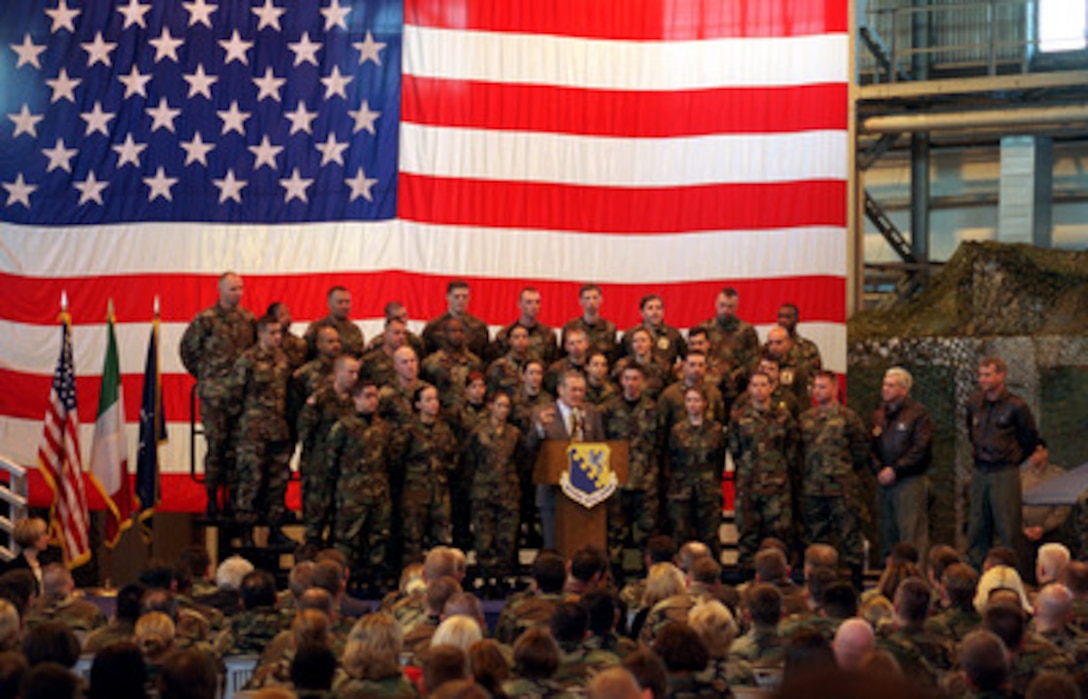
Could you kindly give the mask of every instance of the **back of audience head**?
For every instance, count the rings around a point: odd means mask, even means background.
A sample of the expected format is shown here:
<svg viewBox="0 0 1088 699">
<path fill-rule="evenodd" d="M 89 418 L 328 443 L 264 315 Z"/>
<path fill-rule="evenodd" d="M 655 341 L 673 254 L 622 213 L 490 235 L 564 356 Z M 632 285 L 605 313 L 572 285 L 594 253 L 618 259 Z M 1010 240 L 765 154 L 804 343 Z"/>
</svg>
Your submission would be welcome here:
<svg viewBox="0 0 1088 699">
<path fill-rule="evenodd" d="M 652 650 L 660 656 L 668 672 L 672 673 L 699 672 L 705 669 L 710 659 L 710 655 L 699 636 L 687 623 L 668 622 L 658 633 L 653 642 Z"/>
<path fill-rule="evenodd" d="M 826 637 L 816 629 L 802 627 L 793 632 L 785 642 L 783 681 L 824 673 L 837 668 L 835 655 Z"/>
<path fill-rule="evenodd" d="M 825 602 L 827 588 L 838 582 L 838 575 L 834 569 L 824 568 L 813 569 L 806 579 L 805 586 L 806 593 L 812 605 L 817 609 L 823 609 Z"/>
<path fill-rule="evenodd" d="M 178 620 L 178 605 L 175 595 L 168 590 L 159 588 L 152 588 L 146 592 L 141 601 L 141 616 L 150 612 L 160 612 L 164 614 L 176 623 Z"/>
<path fill-rule="evenodd" d="M 24 676 L 20 686 L 19 695 L 20 699 L 77 699 L 82 696 L 82 691 L 80 679 L 63 666 L 54 662 L 44 662 L 33 666 Z"/>
<path fill-rule="evenodd" d="M 692 566 L 696 560 L 711 556 L 711 550 L 705 543 L 698 541 L 688 541 L 681 546 L 676 556 L 676 564 L 682 571 L 686 573 L 690 571 Z"/>
<path fill-rule="evenodd" d="M 533 579 L 539 591 L 545 594 L 556 594 L 562 591 L 566 577 L 566 567 L 563 558 L 557 553 L 550 551 L 541 551 L 536 557 L 532 565 L 531 571 Z"/>
<path fill-rule="evenodd" d="M 910 626 L 918 626 L 924 623 L 928 613 L 932 597 L 929 587 L 922 578 L 912 577 L 904 580 L 896 590 L 894 602 L 897 615 L 901 623 Z"/>
<path fill-rule="evenodd" d="M 276 589 L 275 580 L 271 573 L 263 570 L 254 570 L 244 577 L 239 591 L 244 609 L 253 610 L 263 607 L 276 607 Z"/>
<path fill-rule="evenodd" d="M 550 628 L 552 635 L 561 647 L 565 644 L 578 644 L 585 640 L 588 630 L 588 615 L 585 609 L 581 604 L 567 601 L 561 603 L 554 608 L 550 620 Z"/>
<path fill-rule="evenodd" d="M 462 592 L 462 588 L 459 582 L 450 576 L 445 576 L 440 578 L 429 580 L 426 595 L 428 611 L 434 615 L 440 615 L 444 610 L 446 604 L 453 596 Z"/>
<path fill-rule="evenodd" d="M 211 563 L 211 558 L 206 548 L 200 544 L 191 544 L 182 549 L 179 555 L 177 567 L 180 569 L 185 569 L 193 580 L 203 579 L 208 575 Z"/>
<path fill-rule="evenodd" d="M 474 593 L 462 591 L 454 594 L 445 603 L 442 610 L 443 619 L 453 616 L 464 616 L 475 620 L 482 630 L 486 627 L 486 618 L 480 600 Z"/>
<path fill-rule="evenodd" d="M 881 595 L 890 600 L 894 600 L 895 592 L 904 579 L 923 576 L 917 565 L 908 561 L 893 561 L 886 567 L 877 583 L 877 589 Z"/>
<path fill-rule="evenodd" d="M 0 652 L 0 699 L 16 699 L 21 681 L 29 668 L 26 658 L 21 652 L 13 651 Z"/>
<path fill-rule="evenodd" d="M 664 535 L 655 535 L 648 540 L 646 548 L 647 568 L 654 563 L 667 562 L 673 562 L 677 554 L 677 549 L 675 541 L 671 537 Z"/>
<path fill-rule="evenodd" d="M 518 676 L 532 680 L 546 679 L 554 675 L 559 666 L 560 658 L 560 650 L 555 640 L 547 629 L 543 627 L 535 627 L 524 632 L 516 641 L 513 648 L 514 666 L 514 673 Z"/>
<path fill-rule="evenodd" d="M 422 563 L 410 563 L 403 568 L 398 584 L 398 590 L 401 595 L 409 595 L 422 590 L 426 589 L 426 584 L 423 580 L 423 567 Z"/>
<path fill-rule="evenodd" d="M 1081 693 L 1074 679 L 1067 674 L 1050 671 L 1044 671 L 1035 676 L 1027 688 L 1024 699 L 1080 699 Z"/>
<path fill-rule="evenodd" d="M 775 586 L 765 583 L 759 583 L 749 588 L 747 592 L 747 602 L 746 606 L 750 619 L 754 625 L 765 627 L 776 626 L 782 618 L 783 608 L 783 598 L 781 593 Z"/>
<path fill-rule="evenodd" d="M 895 613 L 894 607 L 891 601 L 881 595 L 874 595 L 863 601 L 860 606 L 859 611 L 859 616 L 867 621 L 874 629 L 878 629 L 882 626 L 894 621 Z"/>
<path fill-rule="evenodd" d="M 170 652 L 173 648 L 175 632 L 176 632 L 174 623 L 167 615 L 160 612 L 152 611 L 141 616 L 135 626 L 135 638 L 140 649 L 147 658 L 157 661 L 165 654 Z"/>
<path fill-rule="evenodd" d="M 710 599 L 699 600 L 689 611 L 687 620 L 692 629 L 697 633 L 712 658 L 724 658 L 738 633 L 738 627 L 733 616 L 727 607 L 719 601 Z"/>
<path fill-rule="evenodd" d="M 961 669 L 969 688 L 978 691 L 999 691 L 1007 682 L 1009 670 L 1009 659 L 1006 646 L 999 636 L 987 630 L 978 630 L 968 634 L 960 644 L 958 655 Z"/>
<path fill-rule="evenodd" d="M 437 546 L 428 552 L 424 561 L 423 575 L 424 579 L 428 583 L 441 577 L 452 577 L 459 581 L 463 579 L 466 571 L 466 561 L 463 552 L 455 548 L 444 546 Z"/>
<path fill-rule="evenodd" d="M 1073 560 L 1064 569 L 1062 575 L 1062 582 L 1077 598 L 1081 598 L 1088 594 L 1088 563 L 1078 560 Z"/>
<path fill-rule="evenodd" d="M 314 609 L 305 609 L 298 612 L 292 622 L 291 629 L 294 638 L 297 645 L 307 644 L 328 645 L 331 634 L 331 624 L 329 615 L 324 610 Z"/>
<path fill-rule="evenodd" d="M 142 612 L 142 600 L 148 589 L 142 584 L 137 582 L 126 585 L 120 589 L 116 597 L 115 612 L 115 617 L 118 621 L 134 624 Z"/>
<path fill-rule="evenodd" d="M 684 593 L 686 589 L 683 573 L 677 567 L 670 563 L 660 563 L 652 566 L 647 575 L 645 588 L 641 605 L 648 608 L 661 601 L 670 597 Z"/>
<path fill-rule="evenodd" d="M 627 670 L 622 667 L 610 667 L 599 672 L 592 678 L 587 687 L 587 691 L 589 699 L 640 699 L 642 691 L 635 677 Z"/>
<path fill-rule="evenodd" d="M 501 688 L 502 683 L 510 679 L 510 668 L 498 642 L 492 639 L 484 639 L 473 644 L 469 649 L 468 655 L 471 672 L 475 682 L 492 694 L 496 694 Z"/>
<path fill-rule="evenodd" d="M 179 650 L 169 655 L 163 663 L 158 682 L 159 699 L 215 699 L 218 687 L 218 678 L 216 670 L 209 655 L 201 651 L 193 649 Z"/>
<path fill-rule="evenodd" d="M 67 596 L 71 591 L 74 585 L 70 571 L 63 565 L 59 563 L 51 563 L 42 567 L 42 593 L 45 598 L 62 598 Z"/>
<path fill-rule="evenodd" d="M 312 587 L 313 575 L 314 569 L 316 565 L 313 561 L 302 561 L 295 564 L 288 576 L 288 590 L 295 599 L 299 599 L 306 591 Z"/>
<path fill-rule="evenodd" d="M 958 552 L 951 546 L 944 544 L 939 544 L 931 547 L 928 552 L 926 558 L 926 573 L 931 584 L 935 586 L 940 584 L 943 578 L 944 571 L 951 565 L 957 563 L 961 563 L 962 559 Z"/>
<path fill-rule="evenodd" d="M 216 584 L 219 589 L 230 591 L 239 591 L 244 577 L 255 569 L 252 563 L 238 555 L 233 555 L 222 561 L 219 565 L 216 572 Z"/>
<path fill-rule="evenodd" d="M 1062 570 L 1071 560 L 1070 550 L 1065 545 L 1055 542 L 1049 542 L 1044 544 L 1039 548 L 1036 561 L 1036 576 L 1039 586 L 1058 581 Z"/>
<path fill-rule="evenodd" d="M 1018 598 L 1023 611 L 1028 612 L 1031 608 L 1021 579 L 1016 569 L 1003 565 L 996 565 L 987 570 L 979 579 L 976 589 L 976 595 L 974 601 L 975 608 L 981 613 L 990 602 L 993 594 L 1002 590 L 1011 592 Z"/>
<path fill-rule="evenodd" d="M 1000 603 L 990 603 L 982 614 L 984 629 L 991 632 L 1001 639 L 1007 649 L 1015 653 L 1020 649 L 1026 632 L 1026 617 L 1022 609 L 1012 604 Z"/>
<path fill-rule="evenodd" d="M 326 691 L 331 689 L 337 665 L 337 660 L 334 653 L 327 645 L 307 642 L 298 646 L 291 663 L 290 674 L 292 684 L 298 689 L 318 691 Z"/>
<path fill-rule="evenodd" d="M 845 621 L 837 628 L 832 646 L 838 666 L 843 670 L 848 671 L 857 670 L 863 657 L 874 649 L 875 635 L 871 626 L 861 618 L 852 618 Z"/>
<path fill-rule="evenodd" d="M 324 613 L 329 619 L 333 618 L 337 610 L 334 598 L 326 590 L 319 588 L 311 588 L 306 590 L 297 598 L 296 605 L 296 611 L 300 612 L 304 610 L 316 610 Z"/>
<path fill-rule="evenodd" d="M 615 594 L 607 588 L 596 588 L 581 596 L 580 603 L 586 611 L 587 617 L 587 628 L 592 635 L 602 636 L 614 631 L 619 615 L 619 605 Z"/>
<path fill-rule="evenodd" d="M 827 586 L 823 593 L 823 609 L 826 616 L 833 619 L 848 619 L 858 615 L 858 595 L 853 586 L 848 582 L 838 581 Z"/>
<path fill-rule="evenodd" d="M 400 657 L 403 641 L 400 626 L 390 614 L 380 612 L 362 617 L 353 627 L 348 637 L 341 661 L 341 665 L 348 674 L 360 679 L 380 680 L 401 674 Z"/>
<path fill-rule="evenodd" d="M 696 559 L 688 570 L 688 576 L 692 583 L 701 585 L 705 587 L 714 587 L 721 583 L 721 566 L 709 556 Z"/>
<path fill-rule="evenodd" d="M 824 543 L 813 543 L 806 548 L 804 554 L 804 573 L 806 580 L 813 570 L 824 569 L 832 571 L 837 571 L 839 563 L 839 556 L 837 550 L 831 545 Z"/>
<path fill-rule="evenodd" d="M 427 649 L 422 658 L 423 680 L 425 692 L 429 694 L 447 682 L 467 679 L 471 676 L 467 653 L 460 647 L 447 644 L 437 644 Z"/>
<path fill-rule="evenodd" d="M 432 637 L 431 646 L 444 645 L 452 645 L 466 651 L 474 643 L 483 639 L 482 630 L 476 620 L 462 615 L 455 615 L 446 619 L 439 624 Z"/>
<path fill-rule="evenodd" d="M 1006 566 L 1014 569 L 1018 567 L 1019 559 L 1015 550 L 1009 547 L 1003 546 L 995 546 L 988 551 L 983 562 L 983 574 L 996 566 Z"/>
<path fill-rule="evenodd" d="M 38 584 L 33 573 L 25 569 L 18 569 L 8 571 L 0 575 L 0 598 L 6 599 L 14 605 L 21 618 L 24 618 L 31 602 L 37 596 Z"/>
<path fill-rule="evenodd" d="M 603 583 L 608 573 L 608 557 L 600 547 L 589 545 L 585 545 L 576 550 L 570 560 L 570 574 L 573 579 L 585 585 L 593 586 Z"/>
<path fill-rule="evenodd" d="M 785 581 L 789 575 L 789 568 L 786 554 L 777 548 L 771 547 L 757 552 L 754 561 L 756 580 L 763 583 L 775 583 Z"/>
<path fill-rule="evenodd" d="M 621 659 L 622 666 L 632 674 L 643 690 L 650 690 L 653 699 L 666 699 L 668 692 L 668 684 L 667 671 L 663 662 L 654 652 L 647 648 L 640 648 Z"/>
<path fill-rule="evenodd" d="M 310 586 L 325 590 L 335 598 L 339 598 L 345 586 L 344 567 L 334 560 L 326 558 L 315 562 L 311 575 Z"/>
<path fill-rule="evenodd" d="M 962 611 L 975 611 L 974 602 L 978 580 L 978 573 L 971 567 L 963 563 L 955 563 L 946 568 L 941 580 L 943 593 L 950 607 Z"/>
<path fill-rule="evenodd" d="M 95 654 L 90 672 L 90 689 L 87 699 L 143 699 L 147 696 L 146 685 L 148 678 L 144 656 L 135 643 L 122 641 L 112 643 L 104 647 Z"/>
<path fill-rule="evenodd" d="M 441 685 L 429 694 L 429 699 L 491 699 L 487 691 L 468 680 L 452 680 Z"/>
<path fill-rule="evenodd" d="M 920 555 L 918 549 L 912 544 L 908 542 L 900 542 L 892 546 L 889 556 L 889 564 L 900 563 L 909 563 L 916 566 L 920 563 Z"/>
<path fill-rule="evenodd" d="M 139 574 L 139 581 L 149 588 L 172 590 L 176 589 L 176 573 L 175 566 L 168 563 L 160 559 L 152 559 Z"/>
<path fill-rule="evenodd" d="M 1036 596 L 1034 606 L 1035 615 L 1037 622 L 1053 627 L 1063 626 L 1072 617 L 1073 603 L 1073 595 L 1065 586 L 1059 583 L 1052 583 L 1042 588 Z"/>
<path fill-rule="evenodd" d="M 72 668 L 78 660 L 80 653 L 80 644 L 74 633 L 64 623 L 49 621 L 45 621 L 35 626 L 24 634 L 22 645 L 23 651 L 31 667 L 46 662 L 57 663 L 66 668 Z"/>
</svg>

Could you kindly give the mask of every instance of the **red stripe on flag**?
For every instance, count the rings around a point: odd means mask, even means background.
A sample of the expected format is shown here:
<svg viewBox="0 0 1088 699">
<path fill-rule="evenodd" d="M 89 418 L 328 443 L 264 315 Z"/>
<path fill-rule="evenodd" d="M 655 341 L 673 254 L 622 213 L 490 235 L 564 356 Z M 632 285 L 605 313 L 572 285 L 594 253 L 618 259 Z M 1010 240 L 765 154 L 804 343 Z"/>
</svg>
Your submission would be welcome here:
<svg viewBox="0 0 1088 699">
<path fill-rule="evenodd" d="M 33 399 L 37 395 L 42 395 L 43 386 L 47 392 L 52 376 L 0 369 L 0 391 L 7 395 L 19 395 L 26 398 L 10 405 L 4 416 L 26 419 L 40 419 L 46 407 L 45 402 Z M 167 422 L 188 421 L 190 388 L 195 383 L 191 376 L 183 374 L 164 374 L 162 378 L 164 397 L 164 408 Z M 126 423 L 139 423 L 143 374 L 132 373 L 121 375 L 123 390 L 125 395 L 124 418 Z M 97 406 L 102 380 L 100 375 L 86 376 L 77 377 L 77 388 L 81 407 L 90 412 Z"/>
<path fill-rule="evenodd" d="M 734 88 L 657 92 L 611 91 L 536 85 L 517 85 L 435 79 L 405 75 L 402 84 L 403 94 L 411 96 L 402 101 L 402 118 L 405 122 L 444 126 L 624 137 L 666 137 L 737 133 L 776 133 L 847 128 L 847 87 L 843 84 L 828 84 L 757 88 Z"/>
<path fill-rule="evenodd" d="M 554 0 L 545 3 L 498 0 L 487 2 L 451 2 L 447 0 L 404 0 L 404 15 L 406 24 L 443 28 L 525 33 L 627 40 L 686 40 L 737 37 L 784 37 L 848 31 L 848 4 L 842 0 L 732 0 L 728 2 L 701 0 L 641 0 L 637 2 L 586 2 L 582 0 Z"/>
<path fill-rule="evenodd" d="M 61 291 L 66 289 L 73 300 L 70 312 L 76 325 L 101 323 L 106 300 L 114 297 L 118 318 L 126 323 L 151 321 L 151 310 L 145 300 L 161 294 L 163 322 L 185 323 L 214 302 L 216 275 L 122 275 L 111 277 L 43 279 L 0 274 L 0 284 L 8 295 L 0 309 L 0 319 L 31 324 L 50 324 L 56 316 L 41 300 L 58 298 Z M 775 323 L 778 305 L 785 299 L 800 303 L 803 321 L 845 322 L 845 281 L 841 277 L 815 275 L 809 276 L 743 280 L 723 279 L 622 284 L 599 283 L 606 297 L 605 316 L 622 327 L 637 323 L 640 298 L 654 292 L 665 298 L 668 324 L 684 328 L 702 321 L 712 313 L 713 299 L 723 286 L 734 286 L 743 296 L 741 315 L 754 324 Z M 397 298 L 406 304 L 412 318 L 425 320 L 446 312 L 446 285 L 455 275 L 434 275 L 397 271 L 382 272 L 299 275 L 244 275 L 246 294 L 243 304 L 259 315 L 272 301 L 286 301 L 296 319 L 320 318 L 327 314 L 325 300 L 328 287 L 339 284 L 353 291 L 353 318 L 381 318 L 386 301 Z M 471 312 L 492 325 L 504 325 L 513 321 L 517 315 L 516 299 L 522 287 L 531 283 L 545 295 L 541 321 L 556 326 L 582 313 L 577 301 L 580 284 L 591 280 L 509 279 L 457 276 L 469 282 L 472 289 Z M 141 389 L 126 383 L 125 393 L 138 399 Z M 844 244 L 837 233 L 829 237 L 828 245 Z M 723 256 L 737 252 L 723 249 Z"/>
<path fill-rule="evenodd" d="M 679 188 L 606 188 L 562 184 L 472 180 L 434 177 L 400 173 L 398 215 L 404 219 L 431 223 L 623 234 L 692 232 L 698 231 L 774 229 L 821 225 L 846 226 L 846 183 L 841 180 L 816 180 L 800 182 L 690 186 Z"/>
</svg>

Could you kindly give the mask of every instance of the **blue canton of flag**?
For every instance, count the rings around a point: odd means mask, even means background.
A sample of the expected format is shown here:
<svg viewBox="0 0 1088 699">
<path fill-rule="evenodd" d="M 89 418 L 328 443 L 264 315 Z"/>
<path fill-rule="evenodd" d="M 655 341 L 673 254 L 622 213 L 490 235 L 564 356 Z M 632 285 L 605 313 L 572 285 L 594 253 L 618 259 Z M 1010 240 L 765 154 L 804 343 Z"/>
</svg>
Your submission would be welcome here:
<svg viewBox="0 0 1088 699">
<path fill-rule="evenodd" d="M 390 219 L 396 214 L 396 171 L 399 123 L 402 5 L 396 0 L 341 5 L 339 0 L 317 2 L 206 0 L 138 1 L 4 0 L 0 5 L 0 194 L 0 220 L 41 225 L 174 221 L 258 223 Z"/>
</svg>

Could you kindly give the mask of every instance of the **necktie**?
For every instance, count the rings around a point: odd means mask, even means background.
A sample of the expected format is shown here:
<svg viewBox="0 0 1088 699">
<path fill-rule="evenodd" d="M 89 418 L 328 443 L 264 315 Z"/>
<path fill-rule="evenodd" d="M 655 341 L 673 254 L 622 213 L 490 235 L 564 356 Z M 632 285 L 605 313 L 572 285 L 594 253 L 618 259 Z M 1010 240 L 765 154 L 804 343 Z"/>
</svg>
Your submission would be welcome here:
<svg viewBox="0 0 1088 699">
<path fill-rule="evenodd" d="M 573 409 L 571 412 L 571 427 L 570 431 L 571 441 L 580 442 L 584 440 L 584 419 L 582 411 L 579 409 Z"/>
</svg>

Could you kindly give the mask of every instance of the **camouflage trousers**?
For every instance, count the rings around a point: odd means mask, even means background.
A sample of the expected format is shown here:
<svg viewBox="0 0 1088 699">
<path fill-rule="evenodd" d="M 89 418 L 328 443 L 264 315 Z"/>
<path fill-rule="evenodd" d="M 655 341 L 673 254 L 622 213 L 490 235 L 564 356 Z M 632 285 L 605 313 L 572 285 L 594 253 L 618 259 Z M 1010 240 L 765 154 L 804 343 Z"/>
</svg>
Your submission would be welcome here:
<svg viewBox="0 0 1088 699">
<path fill-rule="evenodd" d="M 426 481 L 410 480 L 405 482 L 401 497 L 401 505 L 403 557 L 404 564 L 421 561 L 423 551 L 437 545 L 451 545 L 451 521 L 449 491 L 447 484 L 433 480 Z"/>
<path fill-rule="evenodd" d="M 345 555 L 353 568 L 364 567 L 373 574 L 381 575 L 387 572 L 387 543 L 390 537 L 392 509 L 387 490 L 384 496 L 357 498 L 350 491 L 337 491 L 337 507 L 334 537 L 335 547 Z"/>
<path fill-rule="evenodd" d="M 289 464 L 291 453 L 289 441 L 241 440 L 237 447 L 237 460 L 238 480 L 236 511 L 240 521 L 253 523 L 257 520 L 258 505 L 263 503 L 269 524 L 277 525 L 283 522 L 286 513 L 285 494 L 290 475 Z"/>
<path fill-rule="evenodd" d="M 668 514 L 675 541 L 683 542 L 693 538 L 706 544 L 711 550 L 717 560 L 720 553 L 720 531 L 722 508 L 722 493 L 720 484 L 711 474 L 707 477 L 689 480 L 672 479 L 669 484 L 667 499 Z"/>
<path fill-rule="evenodd" d="M 622 561 L 624 548 L 629 544 L 640 551 L 644 551 L 647 541 L 653 534 L 657 525 L 658 509 L 658 495 L 656 487 L 642 490 L 620 488 L 608 501 L 608 548 L 610 561 L 614 571 L 619 571 Z"/>
<path fill-rule="evenodd" d="M 791 503 L 788 495 L 775 494 L 771 495 L 745 494 L 738 493 L 736 507 L 735 520 L 738 531 L 738 564 L 741 569 L 750 571 L 753 567 L 755 555 L 762 540 L 767 537 L 776 537 L 791 547 L 792 522 Z"/>
<path fill-rule="evenodd" d="M 206 451 L 204 460 L 205 486 L 209 501 L 215 501 L 220 486 L 226 486 L 228 500 L 235 496 L 238 483 L 235 446 L 236 436 L 236 419 L 231 414 L 228 401 L 218 398 L 206 397 L 202 395 L 200 399 L 200 413 L 206 445 Z"/>
<path fill-rule="evenodd" d="M 330 535 L 335 541 L 335 532 L 336 526 L 334 504 L 338 478 L 338 474 L 330 473 L 322 462 L 300 464 L 302 497 L 302 512 L 305 525 L 305 541 L 320 546 L 324 543 L 324 533 L 327 526 Z"/>
<path fill-rule="evenodd" d="M 478 567 L 482 578 L 495 577 L 513 574 L 516 568 L 517 541 L 519 518 L 520 514 L 518 508 L 520 494 L 510 487 L 507 493 L 492 492 L 474 495 L 471 500 L 471 521 Z"/>
<path fill-rule="evenodd" d="M 801 497 L 800 510 L 804 526 L 803 535 L 803 542 L 806 547 L 813 543 L 825 543 L 833 545 L 839 552 L 842 564 L 848 566 L 859 566 L 863 564 L 864 554 L 864 543 L 858 518 L 848 499 L 842 496 L 806 496 Z"/>
</svg>

